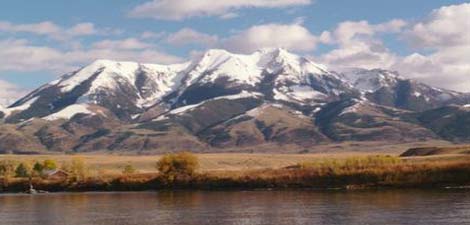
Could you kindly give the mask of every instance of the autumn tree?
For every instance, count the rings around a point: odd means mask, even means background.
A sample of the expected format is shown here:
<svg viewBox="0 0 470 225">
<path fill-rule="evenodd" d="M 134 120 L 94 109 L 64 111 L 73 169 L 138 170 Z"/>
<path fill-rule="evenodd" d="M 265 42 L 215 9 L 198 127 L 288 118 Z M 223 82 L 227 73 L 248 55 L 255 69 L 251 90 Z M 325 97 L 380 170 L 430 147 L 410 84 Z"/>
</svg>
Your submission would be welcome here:
<svg viewBox="0 0 470 225">
<path fill-rule="evenodd" d="M 43 170 L 53 170 L 57 169 L 57 165 L 56 161 L 50 159 L 46 159 L 46 161 L 45 159 L 43 163 L 42 167 L 43 165 Z"/>
<path fill-rule="evenodd" d="M 124 166 L 122 173 L 126 175 L 128 175 L 136 173 L 136 169 L 130 164 L 128 164 Z"/>
<path fill-rule="evenodd" d="M 156 166 L 158 170 L 164 179 L 169 182 L 172 182 L 179 178 L 185 178 L 192 177 L 195 173 L 199 166 L 198 158 L 194 154 L 187 152 L 180 152 L 182 153 L 171 154 L 167 154 L 161 157 Z"/>
<path fill-rule="evenodd" d="M 62 165 L 62 169 L 69 173 L 69 178 L 75 181 L 79 181 L 83 180 L 87 177 L 88 171 L 87 165 L 86 164 L 83 158 L 78 157 L 74 157 L 71 161 L 70 163 L 65 163 Z"/>
<path fill-rule="evenodd" d="M 21 163 L 16 167 L 15 172 L 15 176 L 18 177 L 24 178 L 26 177 L 30 177 L 31 175 L 31 168 L 28 164 L 24 163 Z"/>
</svg>

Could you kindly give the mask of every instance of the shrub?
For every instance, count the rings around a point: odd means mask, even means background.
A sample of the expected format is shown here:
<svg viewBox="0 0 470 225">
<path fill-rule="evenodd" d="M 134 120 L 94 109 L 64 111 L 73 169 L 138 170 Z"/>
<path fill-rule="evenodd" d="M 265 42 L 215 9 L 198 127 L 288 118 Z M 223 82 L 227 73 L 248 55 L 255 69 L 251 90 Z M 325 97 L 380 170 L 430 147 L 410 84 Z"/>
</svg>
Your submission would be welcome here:
<svg viewBox="0 0 470 225">
<path fill-rule="evenodd" d="M 39 163 L 40 162 L 35 162 L 33 166 L 32 173 L 33 176 L 40 176 L 42 173 L 44 169 L 44 168 L 43 164 Z"/>
<path fill-rule="evenodd" d="M 73 180 L 74 181 L 79 181 L 83 180 L 87 177 L 87 173 L 88 171 L 87 166 L 82 158 L 78 157 L 74 157 L 70 163 L 70 164 L 65 163 L 62 165 L 62 169 L 67 172 L 69 173 L 69 179 Z"/>
<path fill-rule="evenodd" d="M 12 176 L 13 176 L 15 169 L 14 162 L 10 160 L 2 160 L 4 161 L 0 161 L 0 176 L 3 176 L 4 178 L 8 178 Z"/>
<path fill-rule="evenodd" d="M 15 173 L 16 177 L 20 177 L 22 178 L 29 177 L 31 174 L 31 170 L 30 166 L 24 163 L 20 163 L 16 168 Z"/>
<path fill-rule="evenodd" d="M 127 175 L 136 173 L 136 169 L 130 164 L 126 164 L 128 165 L 124 166 L 124 168 L 122 172 L 122 173 Z"/>
<path fill-rule="evenodd" d="M 330 159 L 320 160 L 313 162 L 305 162 L 298 165 L 302 168 L 307 169 L 313 169 L 318 171 L 321 173 L 344 173 L 356 171 L 373 170 L 382 170 L 388 167 L 400 164 L 403 162 L 399 157 L 391 156 L 384 156 L 378 155 L 376 156 L 368 156 L 350 157 L 343 159 Z"/>
<path fill-rule="evenodd" d="M 167 154 L 163 156 L 157 163 L 157 169 L 166 180 L 166 181 L 171 182 L 179 178 L 185 178 L 193 176 L 196 170 L 198 169 L 199 165 L 197 157 L 193 154 L 188 152 L 180 152 L 182 153 L 171 154 Z"/>
<path fill-rule="evenodd" d="M 53 170 L 57 169 L 57 165 L 56 161 L 50 159 L 46 159 L 46 161 L 45 159 L 43 163 L 42 167 L 43 165 L 43 170 Z"/>
</svg>

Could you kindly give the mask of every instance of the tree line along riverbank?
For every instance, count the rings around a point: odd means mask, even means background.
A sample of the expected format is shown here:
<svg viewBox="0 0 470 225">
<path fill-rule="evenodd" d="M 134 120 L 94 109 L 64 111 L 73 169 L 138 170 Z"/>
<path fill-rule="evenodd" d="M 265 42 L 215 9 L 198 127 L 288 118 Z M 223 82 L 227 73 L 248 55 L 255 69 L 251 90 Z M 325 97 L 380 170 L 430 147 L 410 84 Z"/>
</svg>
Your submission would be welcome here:
<svg viewBox="0 0 470 225">
<path fill-rule="evenodd" d="M 338 158 L 321 158 L 314 160 L 308 160 L 280 168 L 207 171 L 200 171 L 199 166 L 199 159 L 195 154 L 185 153 L 169 154 L 155 160 L 155 172 L 140 172 L 131 164 L 124 165 L 120 174 L 108 174 L 97 171 L 90 171 L 86 161 L 80 157 L 73 157 L 70 161 L 60 164 L 50 159 L 42 161 L 31 162 L 6 160 L 0 161 L 0 192 L 25 192 L 32 185 L 35 189 L 52 192 L 71 191 L 135 191 L 177 189 L 202 189 L 206 190 L 217 189 L 298 188 L 331 189 L 396 188 L 428 188 L 470 185 L 470 161 L 465 157 L 458 157 L 451 160 L 444 159 L 434 160 L 417 160 L 386 155 L 351 156 Z"/>
</svg>

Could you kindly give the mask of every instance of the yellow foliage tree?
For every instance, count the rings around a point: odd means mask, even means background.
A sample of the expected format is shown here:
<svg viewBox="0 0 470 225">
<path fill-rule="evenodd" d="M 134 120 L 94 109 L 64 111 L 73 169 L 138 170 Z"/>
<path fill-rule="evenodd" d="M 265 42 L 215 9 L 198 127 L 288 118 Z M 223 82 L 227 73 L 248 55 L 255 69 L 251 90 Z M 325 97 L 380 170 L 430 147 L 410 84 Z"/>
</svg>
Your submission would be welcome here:
<svg viewBox="0 0 470 225">
<path fill-rule="evenodd" d="M 170 182 L 170 183 L 174 181 L 179 178 L 185 178 L 193 176 L 195 172 L 199 167 L 199 163 L 197 157 L 193 154 L 189 152 L 180 152 L 182 153 L 171 154 L 167 154 L 161 157 L 156 166 L 158 170 L 166 181 Z"/>
</svg>

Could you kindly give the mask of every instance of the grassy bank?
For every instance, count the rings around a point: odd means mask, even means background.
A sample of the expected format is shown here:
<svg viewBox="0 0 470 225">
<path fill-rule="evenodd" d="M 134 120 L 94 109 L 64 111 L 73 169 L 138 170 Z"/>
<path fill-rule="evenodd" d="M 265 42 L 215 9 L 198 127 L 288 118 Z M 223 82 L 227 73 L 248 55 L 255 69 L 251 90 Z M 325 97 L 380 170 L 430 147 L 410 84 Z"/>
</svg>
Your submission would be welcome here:
<svg viewBox="0 0 470 225">
<path fill-rule="evenodd" d="M 362 153 L 321 154 L 258 154 L 236 153 L 217 153 L 213 154 L 196 154 L 199 162 L 199 172 L 226 171 L 256 170 L 265 169 L 277 169 L 293 165 L 304 162 L 308 162 L 331 158 L 338 159 L 359 156 L 366 156 L 372 154 Z M 4 160 L 8 160 L 20 162 L 26 162 L 43 161 L 47 159 L 51 159 L 55 161 L 60 165 L 69 162 L 75 157 L 80 157 L 85 161 L 90 171 L 90 176 L 98 176 L 98 173 L 110 175 L 120 175 L 124 167 L 129 164 L 133 166 L 139 173 L 156 173 L 155 163 L 162 157 L 159 155 L 146 155 L 142 156 L 138 155 L 108 155 L 100 154 L 69 155 L 59 154 L 57 155 L 0 155 L 0 161 Z"/>
<path fill-rule="evenodd" d="M 125 168 L 120 172 L 107 173 L 96 171 L 95 167 L 89 168 L 87 177 L 79 180 L 73 179 L 50 180 L 35 176 L 31 181 L 36 189 L 48 191 L 127 191 L 154 190 L 178 188 L 185 189 L 238 189 L 267 188 L 337 188 L 352 189 L 386 187 L 396 188 L 419 187 L 425 188 L 470 185 L 470 161 L 468 157 L 412 158 L 399 158 L 395 156 L 373 155 L 347 155 L 349 156 L 327 157 L 318 156 L 306 157 L 283 167 L 263 168 L 244 168 L 235 170 L 205 169 L 199 169 L 193 174 L 177 174 L 170 181 L 167 176 L 158 172 L 157 169 L 142 171 L 138 169 L 126 172 Z M 7 179 L 0 179 L 0 187 L 3 192 L 21 192 L 27 190 L 29 186 L 29 179 L 12 177 Z M 157 160 L 153 160 L 154 167 Z M 202 157 L 198 156 L 200 162 Z"/>
</svg>

